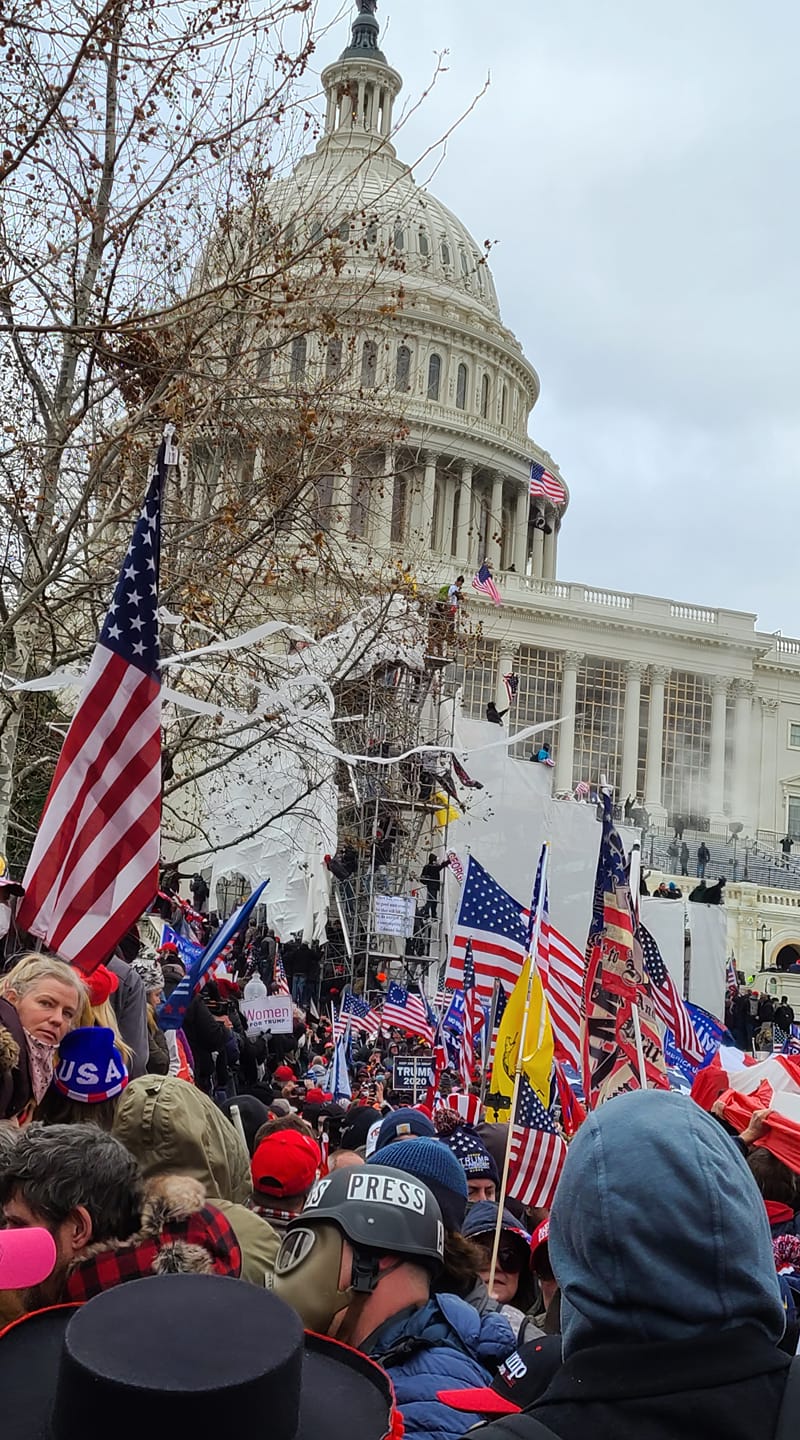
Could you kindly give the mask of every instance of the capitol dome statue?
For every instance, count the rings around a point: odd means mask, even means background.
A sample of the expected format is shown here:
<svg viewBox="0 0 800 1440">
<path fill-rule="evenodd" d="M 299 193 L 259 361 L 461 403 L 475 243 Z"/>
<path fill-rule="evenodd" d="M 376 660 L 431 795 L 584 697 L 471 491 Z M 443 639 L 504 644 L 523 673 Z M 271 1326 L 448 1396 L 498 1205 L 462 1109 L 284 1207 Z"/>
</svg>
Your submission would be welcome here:
<svg viewBox="0 0 800 1440">
<path fill-rule="evenodd" d="M 485 253 L 450 209 L 419 185 L 396 153 L 394 107 L 403 82 L 380 49 L 375 0 L 360 0 L 349 46 L 321 75 L 325 96 L 324 130 L 313 152 L 302 158 L 289 178 L 274 181 L 269 201 L 271 229 L 293 253 L 293 267 L 318 271 L 321 247 L 336 246 L 340 257 L 328 281 L 339 325 L 310 322 L 300 333 L 294 315 L 285 341 L 273 332 L 264 338 L 273 383 L 286 387 L 326 375 L 359 402 L 399 421 L 375 453 L 344 464 L 345 474 L 326 477 L 320 502 L 330 528 L 379 554 L 395 549 L 398 557 L 442 580 L 455 570 L 474 570 L 486 557 L 495 569 L 549 580 L 555 576 L 558 532 L 568 493 L 553 461 L 529 439 L 526 423 L 539 394 L 539 378 L 503 319 Z M 532 460 L 553 476 L 560 500 L 529 496 Z"/>
</svg>

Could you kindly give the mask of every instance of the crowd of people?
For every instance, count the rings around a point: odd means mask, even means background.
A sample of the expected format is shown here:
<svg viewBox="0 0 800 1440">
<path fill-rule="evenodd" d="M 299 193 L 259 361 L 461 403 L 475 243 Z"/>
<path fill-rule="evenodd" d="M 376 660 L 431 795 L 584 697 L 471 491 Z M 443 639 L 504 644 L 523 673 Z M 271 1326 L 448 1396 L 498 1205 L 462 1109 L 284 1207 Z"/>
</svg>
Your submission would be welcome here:
<svg viewBox="0 0 800 1440">
<path fill-rule="evenodd" d="M 370 1435 L 454 1440 L 481 1424 L 492 1440 L 636 1436 L 770 1440 L 800 1418 L 793 1359 L 800 1330 L 800 1184 L 792 1170 L 760 1146 L 757 1117 L 743 1136 L 733 1133 L 717 1105 L 708 1113 L 688 1095 L 647 1090 L 619 1095 L 588 1115 L 574 1134 L 550 1212 L 525 1208 L 502 1190 L 508 1126 L 487 1122 L 478 1091 L 448 1066 L 420 1104 L 394 1088 L 394 1057 L 420 1043 L 396 1031 L 349 1036 L 350 1099 L 332 1092 L 334 1036 L 330 1019 L 296 1008 L 292 1035 L 253 1037 L 242 1022 L 240 980 L 274 974 L 275 938 L 262 928 L 240 949 L 227 982 L 219 976 L 194 994 L 178 1029 L 162 1030 L 159 1009 L 184 973 L 175 942 L 148 951 L 135 933 L 90 977 L 46 953 L 23 954 L 0 977 L 0 1372 L 10 1436 L 73 1436 L 85 1409 L 119 1417 L 122 1433 L 168 1434 L 178 1425 L 248 1425 L 257 1396 L 280 1440 L 345 1425 Z M 792 1024 L 791 1006 L 764 1001 L 753 1022 Z"/>
</svg>

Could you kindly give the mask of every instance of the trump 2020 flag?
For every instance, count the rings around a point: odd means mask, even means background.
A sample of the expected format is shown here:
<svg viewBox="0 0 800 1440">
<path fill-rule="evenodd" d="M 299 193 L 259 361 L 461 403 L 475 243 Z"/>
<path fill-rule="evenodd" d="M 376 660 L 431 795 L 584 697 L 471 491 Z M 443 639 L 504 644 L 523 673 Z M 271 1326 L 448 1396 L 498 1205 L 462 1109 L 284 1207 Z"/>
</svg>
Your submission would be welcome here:
<svg viewBox="0 0 800 1440">
<path fill-rule="evenodd" d="M 161 805 L 160 677 L 157 609 L 158 603 L 161 508 L 167 465 L 178 462 L 170 426 L 159 448 L 154 471 L 90 665 L 81 697 L 63 744 L 24 879 L 26 893 L 18 912 L 18 926 L 43 939 L 50 948 L 88 974 L 103 962 L 152 900 L 158 889 Z"/>
</svg>

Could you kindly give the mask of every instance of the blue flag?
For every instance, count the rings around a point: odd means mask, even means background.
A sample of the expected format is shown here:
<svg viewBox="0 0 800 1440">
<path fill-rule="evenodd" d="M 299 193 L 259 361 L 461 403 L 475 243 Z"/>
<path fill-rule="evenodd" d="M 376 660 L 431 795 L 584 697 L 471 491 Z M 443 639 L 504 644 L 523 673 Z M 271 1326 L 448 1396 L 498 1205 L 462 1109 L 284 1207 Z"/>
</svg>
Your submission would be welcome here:
<svg viewBox="0 0 800 1440">
<path fill-rule="evenodd" d="M 202 955 L 203 951 L 203 946 L 179 934 L 171 926 L 164 924 L 161 939 L 161 946 L 170 943 L 175 945 L 179 956 L 188 972 Z"/>
<path fill-rule="evenodd" d="M 193 962 L 190 970 L 181 980 L 168 999 L 163 1002 L 157 1013 L 157 1020 L 161 1030 L 171 1030 L 180 1028 L 195 990 L 218 957 L 248 918 L 269 881 L 265 880 L 260 883 L 251 894 L 220 928 L 207 946 Z"/>
<path fill-rule="evenodd" d="M 685 1003 L 696 1034 L 704 1052 L 704 1059 L 700 1065 L 693 1065 L 677 1048 L 671 1031 L 666 1029 L 664 1035 L 664 1049 L 665 1061 L 668 1069 L 677 1071 L 691 1084 L 699 1070 L 706 1068 L 722 1045 L 734 1044 L 733 1038 L 725 1026 L 707 1011 L 689 1001 Z"/>
</svg>

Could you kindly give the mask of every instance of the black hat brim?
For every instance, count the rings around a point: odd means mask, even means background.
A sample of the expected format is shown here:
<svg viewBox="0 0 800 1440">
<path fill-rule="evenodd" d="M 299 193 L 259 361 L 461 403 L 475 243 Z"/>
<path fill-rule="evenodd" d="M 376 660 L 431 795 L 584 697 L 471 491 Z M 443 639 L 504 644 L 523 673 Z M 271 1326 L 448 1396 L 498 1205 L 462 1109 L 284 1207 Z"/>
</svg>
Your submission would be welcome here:
<svg viewBox="0 0 800 1440">
<path fill-rule="evenodd" d="M 394 1394 L 389 1378 L 379 1366 L 351 1348 L 329 1338 L 306 1332 L 299 1428 L 296 1440 L 317 1440 L 321 1433 L 329 1440 L 351 1440 L 356 1430 L 361 1440 L 382 1440 L 392 1429 Z M 15 1322 L 0 1334 L 0 1394 L 2 1398 L 2 1440 L 46 1440 L 66 1328 L 80 1305 L 66 1304 L 35 1312 Z M 216 1366 L 223 1363 L 217 1351 Z"/>
</svg>

